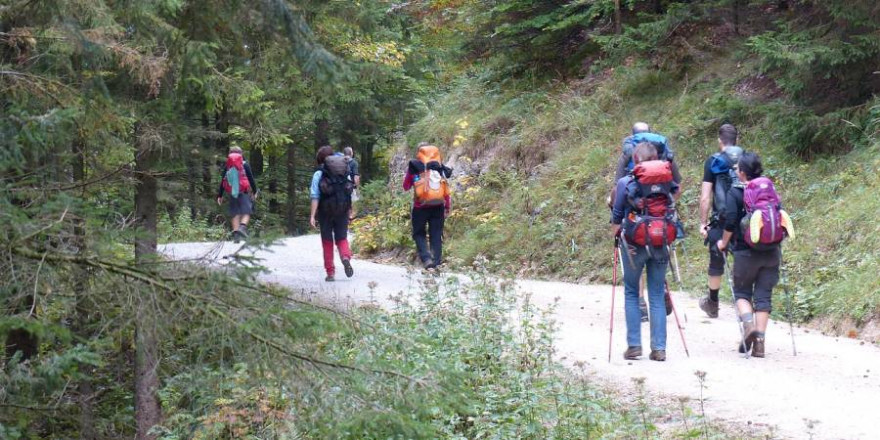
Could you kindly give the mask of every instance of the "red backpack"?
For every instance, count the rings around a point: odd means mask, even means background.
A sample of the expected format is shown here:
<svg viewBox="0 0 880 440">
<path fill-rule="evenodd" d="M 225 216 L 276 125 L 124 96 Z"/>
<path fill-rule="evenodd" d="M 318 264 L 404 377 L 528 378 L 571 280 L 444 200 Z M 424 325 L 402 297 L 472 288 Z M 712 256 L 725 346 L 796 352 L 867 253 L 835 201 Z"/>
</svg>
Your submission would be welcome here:
<svg viewBox="0 0 880 440">
<path fill-rule="evenodd" d="M 633 170 L 632 174 L 634 178 L 627 186 L 627 197 L 632 209 L 624 222 L 624 234 L 630 244 L 649 247 L 664 247 L 672 243 L 676 238 L 676 231 L 674 207 L 674 202 L 671 194 L 674 184 L 670 163 L 662 160 L 654 160 L 639 163 Z"/>
<path fill-rule="evenodd" d="M 226 171 L 223 178 L 222 184 L 224 189 L 231 197 L 236 198 L 241 194 L 249 192 L 250 188 L 250 183 L 248 178 L 244 169 L 244 160 L 241 154 L 237 153 L 230 153 L 227 158 L 226 163 Z"/>
</svg>

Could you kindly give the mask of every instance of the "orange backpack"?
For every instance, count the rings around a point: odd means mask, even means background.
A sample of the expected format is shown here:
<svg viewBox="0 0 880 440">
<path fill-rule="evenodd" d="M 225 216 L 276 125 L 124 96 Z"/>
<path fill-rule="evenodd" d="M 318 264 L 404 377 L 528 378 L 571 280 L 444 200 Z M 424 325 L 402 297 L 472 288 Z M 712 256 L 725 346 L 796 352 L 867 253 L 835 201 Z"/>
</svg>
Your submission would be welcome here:
<svg viewBox="0 0 880 440">
<path fill-rule="evenodd" d="M 449 189 L 447 181 L 439 169 L 442 162 L 439 150 L 436 146 L 429 145 L 420 147 L 416 159 L 425 165 L 424 171 L 415 176 L 414 183 L 414 198 L 423 206 L 443 206 L 449 193 Z"/>
</svg>

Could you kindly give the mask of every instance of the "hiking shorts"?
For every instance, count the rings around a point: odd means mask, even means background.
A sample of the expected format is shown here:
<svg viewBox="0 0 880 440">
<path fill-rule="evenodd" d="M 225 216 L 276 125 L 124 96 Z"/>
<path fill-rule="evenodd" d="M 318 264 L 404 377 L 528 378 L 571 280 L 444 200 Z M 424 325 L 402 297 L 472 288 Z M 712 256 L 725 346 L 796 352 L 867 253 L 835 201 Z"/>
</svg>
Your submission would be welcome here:
<svg viewBox="0 0 880 440">
<path fill-rule="evenodd" d="M 228 212 L 230 216 L 247 215 L 253 215 L 253 201 L 252 201 L 249 193 L 244 193 L 235 198 L 229 196 Z"/>
<path fill-rule="evenodd" d="M 725 266 L 723 254 L 717 249 L 717 242 L 722 238 L 723 232 L 723 228 L 715 226 L 709 229 L 706 244 L 708 245 L 709 257 L 708 276 L 722 276 L 725 271 Z"/>
<path fill-rule="evenodd" d="M 772 296 L 772 289 L 779 283 L 781 257 L 779 249 L 768 251 L 756 251 L 748 249 L 734 251 L 733 282 L 733 289 L 735 298 L 748 300 L 753 302 L 755 311 L 771 312 L 772 308 L 771 300 Z"/>
</svg>

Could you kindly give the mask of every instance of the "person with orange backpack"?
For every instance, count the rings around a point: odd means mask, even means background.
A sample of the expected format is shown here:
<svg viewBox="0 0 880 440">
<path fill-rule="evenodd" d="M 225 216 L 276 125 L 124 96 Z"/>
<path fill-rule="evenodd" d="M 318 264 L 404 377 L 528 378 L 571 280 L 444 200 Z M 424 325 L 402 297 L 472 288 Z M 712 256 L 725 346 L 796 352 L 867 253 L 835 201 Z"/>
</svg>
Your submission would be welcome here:
<svg viewBox="0 0 880 440">
<path fill-rule="evenodd" d="M 256 199 L 258 189 L 250 165 L 244 160 L 241 147 L 233 146 L 229 151 L 222 176 L 217 198 L 218 205 L 222 205 L 224 194 L 229 196 L 228 212 L 231 217 L 232 236 L 235 243 L 248 238 L 247 227 L 250 217 L 253 213 L 253 205 Z"/>
<path fill-rule="evenodd" d="M 665 304 L 665 276 L 669 260 L 668 247 L 677 237 L 674 210 L 675 199 L 679 188 L 673 177 L 673 173 L 669 161 L 659 160 L 656 147 L 647 141 L 636 145 L 633 154 L 635 165 L 632 173 L 618 180 L 611 217 L 612 233 L 621 245 L 620 252 L 626 268 L 624 272 L 625 311 L 628 347 L 623 356 L 628 360 L 635 360 L 642 356 L 641 335 L 641 314 L 639 308 L 639 282 L 643 268 L 647 273 L 647 285 L 650 320 L 651 361 L 666 361 L 666 326 L 667 308 Z"/>
<path fill-rule="evenodd" d="M 403 188 L 406 192 L 413 188 L 413 204 L 411 213 L 412 227 L 412 236 L 416 244 L 418 255 L 426 270 L 433 270 L 442 263 L 442 237 L 445 219 L 449 216 L 451 209 L 451 199 L 447 179 L 452 175 L 452 169 L 443 165 L 439 149 L 435 146 L 423 142 L 419 144 L 417 158 L 409 162 L 403 183 Z M 427 246 L 430 236 L 430 248 Z"/>
<path fill-rule="evenodd" d="M 310 187 L 310 223 L 313 228 L 319 228 L 321 237 L 323 253 L 323 260 L 326 273 L 325 281 L 330 282 L 335 281 L 334 248 L 334 242 L 338 250 L 347 278 L 352 277 L 354 272 L 351 263 L 352 254 L 348 240 L 348 225 L 354 187 L 349 165 L 342 154 L 334 154 L 331 146 L 322 146 L 315 155 L 318 168 L 313 175 Z"/>
</svg>

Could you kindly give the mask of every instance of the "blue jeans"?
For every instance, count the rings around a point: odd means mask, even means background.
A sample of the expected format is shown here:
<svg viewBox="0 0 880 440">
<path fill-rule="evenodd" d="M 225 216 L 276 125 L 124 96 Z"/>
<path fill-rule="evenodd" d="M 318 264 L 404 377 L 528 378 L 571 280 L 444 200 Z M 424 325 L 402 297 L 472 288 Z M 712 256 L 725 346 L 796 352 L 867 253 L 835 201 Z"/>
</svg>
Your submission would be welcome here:
<svg viewBox="0 0 880 440">
<path fill-rule="evenodd" d="M 668 252 L 663 249 L 655 249 L 649 254 L 646 248 L 637 246 L 629 248 L 631 252 L 625 253 L 626 246 L 621 246 L 624 275 L 625 305 L 625 315 L 627 327 L 627 343 L 629 347 L 641 346 L 641 314 L 639 310 L 639 280 L 644 268 L 647 272 L 647 291 L 649 306 L 651 350 L 666 350 L 666 332 L 665 277 L 668 264 Z"/>
</svg>

